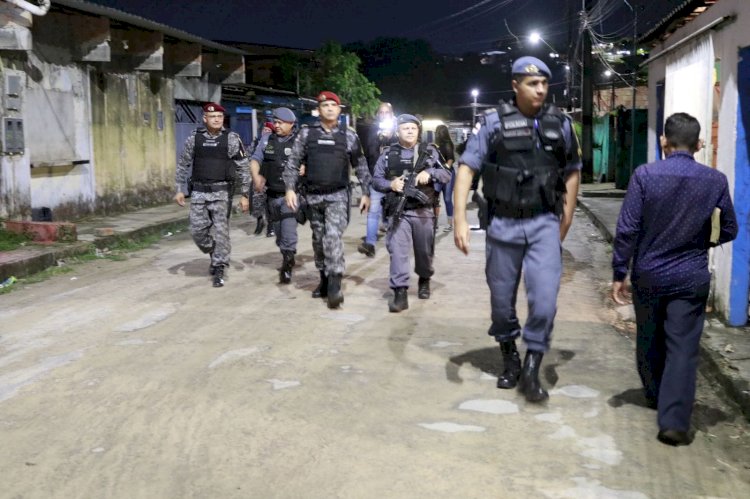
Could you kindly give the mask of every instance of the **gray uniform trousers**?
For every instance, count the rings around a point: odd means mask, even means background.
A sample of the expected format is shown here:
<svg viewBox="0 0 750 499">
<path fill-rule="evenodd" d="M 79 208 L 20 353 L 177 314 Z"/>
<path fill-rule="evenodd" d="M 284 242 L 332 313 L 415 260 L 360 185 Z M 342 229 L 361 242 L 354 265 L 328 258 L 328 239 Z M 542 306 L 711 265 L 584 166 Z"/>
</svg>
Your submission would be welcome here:
<svg viewBox="0 0 750 499">
<path fill-rule="evenodd" d="M 530 218 L 520 219 L 493 217 L 487 230 L 486 247 L 486 278 L 490 289 L 492 322 L 489 332 L 499 342 L 512 340 L 520 335 L 520 327 L 515 310 L 516 297 L 522 269 L 528 300 L 528 316 L 523 329 L 523 339 L 530 351 L 548 352 L 557 305 L 557 299 L 562 271 L 562 253 L 559 218 L 550 212 Z"/>
<path fill-rule="evenodd" d="M 434 249 L 434 213 L 432 207 L 405 211 L 395 231 L 389 230 L 386 239 L 386 247 L 390 255 L 390 273 L 389 284 L 391 288 L 408 287 L 411 270 L 410 265 L 410 253 L 413 248 L 415 260 L 415 272 L 419 277 L 430 278 L 434 273 L 433 263 Z"/>
<path fill-rule="evenodd" d="M 193 192 L 190 203 L 189 224 L 192 237 L 195 243 L 204 254 L 212 251 L 211 266 L 229 266 L 231 247 L 229 232 L 229 222 L 228 218 L 229 198 L 227 192 L 205 193 Z"/>
<path fill-rule="evenodd" d="M 348 224 L 349 204 L 349 196 L 347 188 L 328 194 L 307 194 L 309 209 L 310 224 L 312 229 L 312 240 L 316 269 L 325 271 L 325 275 L 343 275 L 345 268 L 344 252 L 342 236 Z"/>
<path fill-rule="evenodd" d="M 269 216 L 269 222 L 276 235 L 276 244 L 281 251 L 291 251 L 296 253 L 298 237 L 297 234 L 297 221 L 295 217 L 295 211 L 291 210 L 286 204 L 284 196 L 276 197 L 272 195 L 268 195 L 267 207 Z"/>
</svg>

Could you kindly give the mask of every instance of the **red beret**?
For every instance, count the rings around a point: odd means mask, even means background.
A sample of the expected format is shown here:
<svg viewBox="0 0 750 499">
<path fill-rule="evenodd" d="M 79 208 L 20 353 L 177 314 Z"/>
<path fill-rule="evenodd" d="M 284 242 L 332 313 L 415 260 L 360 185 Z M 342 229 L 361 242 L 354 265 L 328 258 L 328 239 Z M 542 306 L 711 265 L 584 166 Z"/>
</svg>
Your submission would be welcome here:
<svg viewBox="0 0 750 499">
<path fill-rule="evenodd" d="M 220 105 L 216 103 L 210 102 L 207 103 L 203 105 L 203 111 L 204 113 L 215 112 L 219 112 L 224 113 L 225 109 Z"/>
<path fill-rule="evenodd" d="M 330 100 L 336 102 L 336 104 L 340 105 L 340 99 L 335 93 L 328 91 L 323 91 L 318 95 L 317 100 L 320 103 Z"/>
</svg>

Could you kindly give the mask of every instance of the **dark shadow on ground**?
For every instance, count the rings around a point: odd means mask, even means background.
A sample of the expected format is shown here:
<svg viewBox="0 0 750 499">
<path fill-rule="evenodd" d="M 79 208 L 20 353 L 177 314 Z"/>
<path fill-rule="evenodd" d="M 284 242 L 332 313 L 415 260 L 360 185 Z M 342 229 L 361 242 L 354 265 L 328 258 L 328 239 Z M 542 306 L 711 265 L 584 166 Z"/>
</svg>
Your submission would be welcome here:
<svg viewBox="0 0 750 499">
<path fill-rule="evenodd" d="M 450 358 L 446 364 L 446 378 L 453 383 L 463 383 L 459 375 L 459 370 L 461 366 L 468 363 L 477 369 L 487 374 L 497 377 L 503 370 L 502 355 L 498 346 L 470 351 Z M 544 379 L 548 388 L 554 387 L 559 379 L 557 368 L 563 366 L 575 356 L 575 352 L 567 350 L 561 350 L 551 349 L 545 356 L 542 365 Z M 523 360 L 525 352 L 520 352 Z"/>
</svg>

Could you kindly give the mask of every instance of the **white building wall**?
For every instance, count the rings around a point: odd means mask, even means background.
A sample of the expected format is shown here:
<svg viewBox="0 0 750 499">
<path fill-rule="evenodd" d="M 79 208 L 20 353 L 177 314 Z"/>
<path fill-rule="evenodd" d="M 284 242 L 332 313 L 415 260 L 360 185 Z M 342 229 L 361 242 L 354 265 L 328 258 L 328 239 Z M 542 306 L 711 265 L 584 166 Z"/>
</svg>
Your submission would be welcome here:
<svg viewBox="0 0 750 499">
<path fill-rule="evenodd" d="M 32 66 L 43 77 L 38 79 L 28 78 L 24 110 L 24 120 L 26 124 L 26 140 L 33 146 L 30 150 L 32 201 L 33 208 L 48 207 L 55 211 L 55 207 L 63 205 L 92 206 L 95 199 L 93 159 L 91 153 L 89 78 L 86 68 L 78 65 L 58 65 L 45 62 L 35 52 L 29 52 L 29 60 Z"/>
<path fill-rule="evenodd" d="M 711 30 L 716 58 L 720 59 L 721 73 L 720 77 L 721 89 L 721 97 L 719 117 L 719 132 L 717 158 L 717 169 L 726 175 L 729 183 L 730 193 L 734 194 L 736 138 L 738 105 L 737 80 L 738 52 L 740 48 L 750 46 L 750 29 L 746 29 L 750 22 L 750 3 L 746 0 L 721 0 L 715 4 L 693 21 L 676 31 L 663 43 L 656 45 L 651 51 L 652 55 L 670 47 L 721 17 L 735 15 L 736 19 L 717 30 Z M 715 282 L 715 301 L 720 313 L 727 316 L 732 264 L 732 244 L 714 250 L 713 259 Z M 649 64 L 649 100 L 655 104 L 649 107 L 649 134 L 648 139 L 649 161 L 654 161 L 656 153 L 656 115 L 657 107 L 656 84 L 665 78 L 666 57 L 664 56 Z"/>
</svg>

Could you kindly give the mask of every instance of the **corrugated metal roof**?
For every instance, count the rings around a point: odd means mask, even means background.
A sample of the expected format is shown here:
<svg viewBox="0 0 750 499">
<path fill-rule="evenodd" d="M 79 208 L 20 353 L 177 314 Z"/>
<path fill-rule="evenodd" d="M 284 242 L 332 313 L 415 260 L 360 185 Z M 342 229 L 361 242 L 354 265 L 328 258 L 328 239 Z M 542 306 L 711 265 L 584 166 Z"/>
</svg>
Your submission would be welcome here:
<svg viewBox="0 0 750 499">
<path fill-rule="evenodd" d="M 685 0 L 668 14 L 664 19 L 657 23 L 654 27 L 639 38 L 639 43 L 647 44 L 665 40 L 678 29 L 687 24 L 696 18 L 711 6 L 720 0 Z"/>
<path fill-rule="evenodd" d="M 154 31 L 161 32 L 170 37 L 203 45 L 220 51 L 232 53 L 240 55 L 248 55 L 247 52 L 237 48 L 225 45 L 193 35 L 187 32 L 129 13 L 120 10 L 81 0 L 52 0 L 52 6 L 58 5 L 84 12 L 97 15 L 129 24 L 138 27 Z"/>
</svg>

